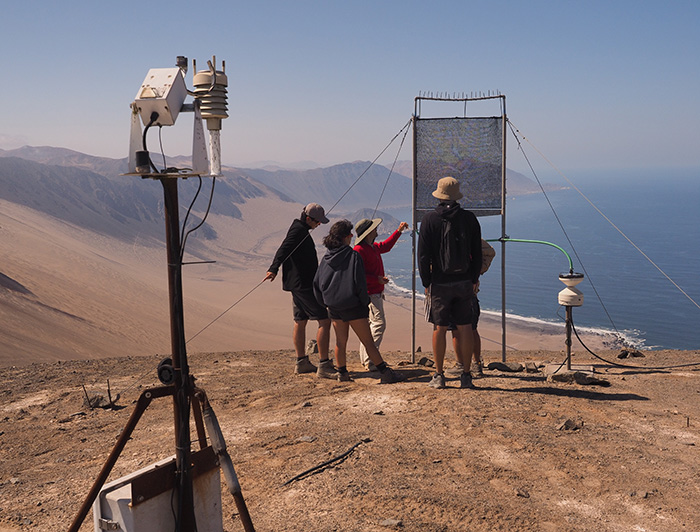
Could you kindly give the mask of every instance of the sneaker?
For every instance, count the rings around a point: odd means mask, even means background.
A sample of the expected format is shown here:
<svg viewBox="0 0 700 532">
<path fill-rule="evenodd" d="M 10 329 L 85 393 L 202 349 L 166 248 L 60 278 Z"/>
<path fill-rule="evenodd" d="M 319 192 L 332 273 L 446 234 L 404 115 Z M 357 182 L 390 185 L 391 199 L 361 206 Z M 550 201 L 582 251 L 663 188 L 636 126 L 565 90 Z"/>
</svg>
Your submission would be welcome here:
<svg viewBox="0 0 700 532">
<path fill-rule="evenodd" d="M 344 373 L 336 372 L 337 377 L 337 381 L 342 382 L 354 382 L 353 380 L 347 372 Z"/>
<path fill-rule="evenodd" d="M 317 377 L 322 378 L 332 379 L 336 379 L 338 373 L 330 359 L 320 361 L 316 373 Z"/>
<path fill-rule="evenodd" d="M 317 371 L 317 368 L 309 360 L 308 356 L 297 359 L 295 369 L 295 374 L 313 373 Z"/>
<path fill-rule="evenodd" d="M 387 367 L 383 374 L 381 372 L 380 383 L 383 384 L 391 384 L 401 382 L 406 380 L 406 376 L 403 375 L 397 372 L 392 369 Z"/>
<path fill-rule="evenodd" d="M 366 367 L 369 372 L 374 372 L 378 371 L 376 365 L 372 362 L 370 361 Z"/>
<path fill-rule="evenodd" d="M 445 388 L 445 378 L 443 373 L 436 373 L 432 378 L 429 384 L 430 387 L 438 389 L 442 389 Z"/>
<path fill-rule="evenodd" d="M 472 365 L 471 372 L 471 376 L 474 378 L 483 378 L 484 374 L 483 369 L 481 363 L 476 363 L 475 361 Z"/>
<path fill-rule="evenodd" d="M 474 389 L 475 387 L 472 382 L 472 375 L 466 372 L 463 372 L 460 377 L 460 387 L 463 388 Z"/>
</svg>

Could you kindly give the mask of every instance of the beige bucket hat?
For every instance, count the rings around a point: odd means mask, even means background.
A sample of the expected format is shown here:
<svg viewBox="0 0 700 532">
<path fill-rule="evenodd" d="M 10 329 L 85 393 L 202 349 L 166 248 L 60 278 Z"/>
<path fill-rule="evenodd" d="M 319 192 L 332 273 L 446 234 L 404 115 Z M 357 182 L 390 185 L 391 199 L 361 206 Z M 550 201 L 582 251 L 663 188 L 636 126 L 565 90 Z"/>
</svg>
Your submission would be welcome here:
<svg viewBox="0 0 700 532">
<path fill-rule="evenodd" d="M 436 198 L 442 200 L 447 200 L 456 201 L 462 198 L 463 196 L 459 189 L 459 182 L 453 177 L 448 176 L 440 179 L 437 185 L 437 189 L 431 194 Z"/>
</svg>

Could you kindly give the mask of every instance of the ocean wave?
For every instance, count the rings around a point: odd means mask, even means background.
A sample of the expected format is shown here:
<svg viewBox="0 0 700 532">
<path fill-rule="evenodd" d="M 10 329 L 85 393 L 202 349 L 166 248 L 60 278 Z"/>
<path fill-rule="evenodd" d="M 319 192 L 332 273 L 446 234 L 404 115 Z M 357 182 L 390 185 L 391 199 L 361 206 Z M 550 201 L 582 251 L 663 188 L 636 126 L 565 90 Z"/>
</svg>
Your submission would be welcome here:
<svg viewBox="0 0 700 532">
<path fill-rule="evenodd" d="M 653 349 L 656 347 L 646 345 L 646 341 L 640 330 L 632 329 L 618 331 L 608 328 L 603 327 L 579 326 L 575 326 L 577 332 L 589 335 L 609 337 L 614 337 L 622 345 L 628 346 L 637 349 Z M 520 315 L 506 312 L 506 318 L 511 321 L 515 321 L 530 325 L 560 328 L 562 334 L 565 334 L 565 321 L 548 320 L 536 317 Z M 385 286 L 388 294 L 411 300 L 412 294 L 412 290 L 399 286 L 390 279 L 389 283 Z M 497 310 L 481 309 L 481 315 L 496 320 L 501 320 L 501 311 Z M 425 301 L 425 295 L 421 292 L 416 292 L 416 300 L 421 301 Z"/>
</svg>

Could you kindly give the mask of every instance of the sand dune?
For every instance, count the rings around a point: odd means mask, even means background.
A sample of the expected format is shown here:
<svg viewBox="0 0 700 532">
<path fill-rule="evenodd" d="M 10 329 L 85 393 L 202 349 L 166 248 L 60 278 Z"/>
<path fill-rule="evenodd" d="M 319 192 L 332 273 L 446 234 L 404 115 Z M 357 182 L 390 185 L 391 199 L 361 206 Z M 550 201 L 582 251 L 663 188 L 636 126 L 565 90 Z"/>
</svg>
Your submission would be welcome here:
<svg viewBox="0 0 700 532">
<path fill-rule="evenodd" d="M 0 203 L 0 225 L 5 249 L 0 270 L 6 277 L 26 288 L 27 294 L 0 285 L 0 365 L 24 365 L 32 362 L 170 353 L 166 258 L 165 247 L 135 233 L 130 241 L 107 237 L 60 221 L 34 210 L 4 201 Z M 242 219 L 219 216 L 208 220 L 218 235 L 214 241 L 198 240 L 196 232 L 187 241 L 198 253 L 217 261 L 213 264 L 197 264 L 184 266 L 185 327 L 189 352 L 291 349 L 291 296 L 281 290 L 281 280 L 260 284 L 265 272 L 292 219 L 300 213 L 301 205 L 259 197 L 240 205 Z M 564 349 L 563 328 L 546 329 L 509 320 L 506 343 L 513 349 Z M 382 348 L 407 351 L 411 349 L 411 304 L 408 298 L 390 294 L 387 309 L 389 328 Z M 488 348 L 496 350 L 501 343 L 500 321 L 484 317 L 480 329 Z M 422 320 L 422 303 L 418 305 L 416 345 L 430 351 L 431 328 Z M 312 235 L 318 246 L 327 227 Z M 310 325 L 309 336 L 315 333 Z"/>
</svg>

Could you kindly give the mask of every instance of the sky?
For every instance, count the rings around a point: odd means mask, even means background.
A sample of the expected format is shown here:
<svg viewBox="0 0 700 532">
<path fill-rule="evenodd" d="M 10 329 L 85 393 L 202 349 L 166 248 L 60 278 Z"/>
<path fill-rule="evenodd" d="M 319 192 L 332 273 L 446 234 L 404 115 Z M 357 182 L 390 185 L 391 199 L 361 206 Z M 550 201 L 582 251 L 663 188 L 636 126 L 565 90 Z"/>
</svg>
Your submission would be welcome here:
<svg viewBox="0 0 700 532">
<path fill-rule="evenodd" d="M 128 156 L 131 104 L 149 69 L 173 67 L 178 54 L 197 61 L 198 71 L 215 55 L 218 67 L 225 61 L 228 80 L 229 118 L 222 123 L 222 162 L 239 166 L 268 162 L 290 165 L 307 160 L 321 165 L 374 160 L 413 117 L 416 97 L 425 93 L 459 95 L 498 91 L 506 97 L 507 118 L 528 141 L 524 146 L 528 157 L 535 157 L 530 144 L 560 169 L 666 167 L 700 167 L 700 56 L 700 1 L 544 1 L 392 0 L 258 1 L 212 0 L 205 2 L 123 0 L 118 2 L 27 0 L 23 2 L 4 2 L 0 22 L 0 44 L 5 64 L 0 91 L 4 105 L 0 127 L 0 149 L 11 149 L 26 145 L 63 147 L 93 155 L 120 158 Z M 161 129 L 164 151 L 171 155 L 191 153 L 192 117 L 182 114 L 175 125 Z M 379 162 L 412 159 L 411 134 L 399 153 L 400 135 Z M 421 116 L 453 116 L 463 109 L 436 103 L 421 107 Z M 526 164 L 512 135 L 508 135 L 508 166 L 521 171 Z M 500 115 L 499 104 L 468 105 L 468 116 Z M 157 133 L 148 138 L 156 150 Z M 186 83 L 192 88 L 192 65 Z"/>
</svg>

